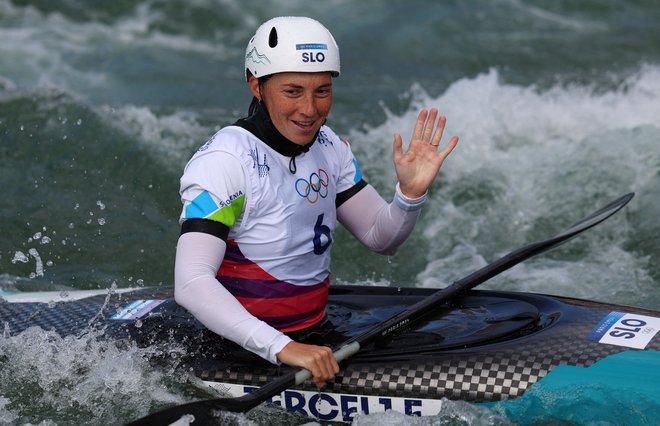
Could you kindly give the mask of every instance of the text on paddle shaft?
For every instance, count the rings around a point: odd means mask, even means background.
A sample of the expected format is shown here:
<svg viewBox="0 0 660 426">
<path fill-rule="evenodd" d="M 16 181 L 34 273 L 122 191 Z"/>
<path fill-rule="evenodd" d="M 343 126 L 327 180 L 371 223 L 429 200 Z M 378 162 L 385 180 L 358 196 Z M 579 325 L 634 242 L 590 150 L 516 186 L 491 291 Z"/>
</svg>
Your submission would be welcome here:
<svg viewBox="0 0 660 426">
<path fill-rule="evenodd" d="M 406 319 L 396 324 L 389 327 L 381 333 L 381 336 L 387 336 L 395 331 L 396 331 L 407 325 L 410 321 L 410 319 Z"/>
</svg>

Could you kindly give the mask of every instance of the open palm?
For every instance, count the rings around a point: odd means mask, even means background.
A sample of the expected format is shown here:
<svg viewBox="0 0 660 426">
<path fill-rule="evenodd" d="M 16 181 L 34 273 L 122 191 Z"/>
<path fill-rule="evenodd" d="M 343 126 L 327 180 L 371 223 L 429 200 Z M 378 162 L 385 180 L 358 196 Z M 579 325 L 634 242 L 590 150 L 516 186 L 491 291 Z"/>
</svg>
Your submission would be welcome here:
<svg viewBox="0 0 660 426">
<path fill-rule="evenodd" d="M 419 115 L 413 133 L 411 141 L 406 152 L 403 151 L 403 143 L 401 135 L 397 132 L 394 136 L 393 155 L 395 168 L 401 191 L 406 197 L 413 199 L 423 196 L 436 178 L 444 161 L 458 143 L 458 137 L 454 135 L 442 150 L 438 151 L 446 121 L 445 116 L 440 116 L 436 126 L 436 120 L 438 116 L 438 110 L 433 108 L 429 111 L 423 109 Z"/>
</svg>

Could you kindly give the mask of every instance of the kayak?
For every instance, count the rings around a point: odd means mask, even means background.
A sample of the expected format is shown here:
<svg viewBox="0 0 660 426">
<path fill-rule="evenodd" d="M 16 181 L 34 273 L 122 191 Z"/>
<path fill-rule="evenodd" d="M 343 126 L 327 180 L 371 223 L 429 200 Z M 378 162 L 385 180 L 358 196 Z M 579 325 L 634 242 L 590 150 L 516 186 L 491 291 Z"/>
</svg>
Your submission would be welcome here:
<svg viewBox="0 0 660 426">
<path fill-rule="evenodd" d="M 122 345 L 126 342 L 148 348 L 153 365 L 171 371 L 173 366 L 192 373 L 226 397 L 186 403 L 158 411 L 131 422 L 133 426 L 176 423 L 184 417 L 205 423 L 217 421 L 222 412 L 245 412 L 266 401 L 289 411 L 325 421 L 352 421 L 358 413 L 368 414 L 392 410 L 411 415 L 433 416 L 441 411 L 444 400 L 457 400 L 486 405 L 512 403 L 505 408 L 530 413 L 528 407 L 544 408 L 536 402 L 559 390 L 567 396 L 585 389 L 596 390 L 620 407 L 622 402 L 638 414 L 638 407 L 649 407 L 653 419 L 660 408 L 660 311 L 544 294 L 475 290 L 478 285 L 529 258 L 553 248 L 598 225 L 624 207 L 635 195 L 629 192 L 551 237 L 519 248 L 441 289 L 352 286 L 331 286 L 325 319 L 313 327 L 291 335 L 295 340 L 332 347 L 335 358 L 341 363 L 342 371 L 320 392 L 309 381 L 309 371 L 273 365 L 211 332 L 174 301 L 171 289 L 111 289 L 106 292 L 13 294 L 0 291 L 0 316 L 6 337 L 36 326 L 65 335 L 91 335 Z"/>
<path fill-rule="evenodd" d="M 649 384 L 648 394 L 657 399 L 659 385 L 648 377 L 660 371 L 660 311 L 550 295 L 500 291 L 472 290 L 445 304 L 410 327 L 376 341 L 342 363 L 342 372 L 320 392 L 309 381 L 271 397 L 270 402 L 287 410 L 324 421 L 351 421 L 358 412 L 368 414 L 392 410 L 411 415 L 431 415 L 438 414 L 443 398 L 485 404 L 518 398 L 531 388 L 549 384 L 568 383 L 580 375 L 574 371 L 560 373 L 567 368 L 596 372 L 586 380 L 616 385 L 622 378 Z M 154 365 L 171 363 L 174 354 L 179 368 L 192 372 L 207 384 L 232 397 L 247 394 L 292 370 L 284 366 L 275 366 L 209 331 L 175 301 L 170 289 L 119 289 L 100 291 L 74 291 L 66 293 L 0 293 L 0 320 L 6 334 L 14 335 L 35 326 L 54 331 L 63 336 L 80 334 L 90 330 L 103 330 L 103 338 L 118 342 L 128 340 L 144 347 L 157 345 L 164 349 L 153 360 Z M 437 289 L 331 285 L 326 321 L 294 336 L 296 340 L 335 347 L 433 294 Z"/>
</svg>

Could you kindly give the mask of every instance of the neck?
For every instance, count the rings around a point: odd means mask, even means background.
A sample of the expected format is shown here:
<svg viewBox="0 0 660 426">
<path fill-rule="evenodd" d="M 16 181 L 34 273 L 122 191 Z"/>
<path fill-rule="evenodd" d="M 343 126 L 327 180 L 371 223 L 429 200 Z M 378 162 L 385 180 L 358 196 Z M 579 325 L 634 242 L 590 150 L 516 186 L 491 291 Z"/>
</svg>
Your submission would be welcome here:
<svg viewBox="0 0 660 426">
<path fill-rule="evenodd" d="M 244 128 L 280 154 L 292 158 L 308 151 L 318 137 L 318 131 L 314 136 L 307 144 L 302 145 L 294 143 L 281 134 L 273 124 L 271 119 L 263 103 L 259 102 L 254 113 L 248 117 L 238 120 L 234 125 Z"/>
</svg>

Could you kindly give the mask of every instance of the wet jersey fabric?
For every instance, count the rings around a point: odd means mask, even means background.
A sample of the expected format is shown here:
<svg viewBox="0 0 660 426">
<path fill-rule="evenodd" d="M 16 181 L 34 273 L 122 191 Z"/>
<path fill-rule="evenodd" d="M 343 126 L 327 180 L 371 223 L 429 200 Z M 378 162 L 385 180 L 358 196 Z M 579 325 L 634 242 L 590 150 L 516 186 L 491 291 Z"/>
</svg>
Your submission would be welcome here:
<svg viewBox="0 0 660 426">
<path fill-rule="evenodd" d="M 281 154 L 240 126 L 230 126 L 221 130 L 194 155 L 185 168 L 181 183 L 183 207 L 180 223 L 190 219 L 205 219 L 221 223 L 229 228 L 226 253 L 216 278 L 255 316 L 282 331 L 298 330 L 314 324 L 324 317 L 328 291 L 332 240 L 337 222 L 335 201 L 337 194 L 349 190 L 362 180 L 361 172 L 348 144 L 340 138 L 327 126 L 323 126 L 310 149 L 295 156 L 295 173 L 291 168 L 292 157 Z"/>
</svg>

